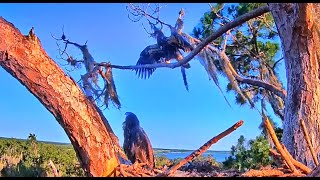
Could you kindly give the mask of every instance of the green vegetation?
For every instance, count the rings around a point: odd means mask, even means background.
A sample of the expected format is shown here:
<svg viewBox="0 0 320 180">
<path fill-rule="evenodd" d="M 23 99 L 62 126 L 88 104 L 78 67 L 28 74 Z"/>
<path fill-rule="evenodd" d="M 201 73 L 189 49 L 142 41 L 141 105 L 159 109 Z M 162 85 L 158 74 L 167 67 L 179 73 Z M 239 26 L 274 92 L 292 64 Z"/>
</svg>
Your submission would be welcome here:
<svg viewBox="0 0 320 180">
<path fill-rule="evenodd" d="M 85 176 L 85 174 L 79 163 L 72 145 L 68 144 L 45 142 L 38 142 L 34 134 L 30 134 L 27 140 L 8 138 L 0 138 L 0 176 L 5 177 L 41 177 L 54 176 L 52 169 L 49 165 L 49 161 L 51 160 L 57 168 L 59 176 L 74 177 Z M 217 162 L 211 155 L 205 156 L 199 156 L 180 168 L 180 170 L 185 171 L 209 172 L 223 168 L 226 169 L 237 169 L 240 171 L 244 171 L 248 169 L 257 169 L 263 166 L 270 165 L 273 161 L 269 155 L 269 144 L 262 131 L 262 135 L 253 140 L 249 140 L 246 146 L 244 135 L 239 137 L 237 145 L 231 147 L 231 155 L 222 163 Z M 179 152 L 179 150 L 177 149 L 166 149 L 154 148 L 156 169 L 162 169 L 165 167 L 171 167 L 180 162 L 183 158 L 177 158 L 172 160 L 163 155 L 157 156 L 157 153 L 162 153 Z M 276 128 L 278 137 L 282 136 L 282 128 Z M 182 151 L 181 152 L 190 151 L 190 150 Z"/>
<path fill-rule="evenodd" d="M 202 156 L 202 155 L 194 159 L 185 166 L 182 167 L 181 170 L 188 171 L 196 170 L 198 172 L 210 172 L 214 170 L 215 169 L 220 169 L 222 166 L 222 164 L 216 161 L 211 155 L 206 156 Z"/>
<path fill-rule="evenodd" d="M 223 167 L 222 166 L 222 164 L 216 161 L 211 155 L 206 156 L 202 156 L 202 155 L 194 159 L 190 162 L 180 168 L 180 170 L 185 171 L 190 171 L 195 170 L 198 172 L 209 172 L 215 169 Z M 176 158 L 172 160 L 171 160 L 164 156 L 156 156 L 155 159 L 155 166 L 157 169 L 161 169 L 166 166 L 167 167 L 171 167 L 179 163 L 184 158 Z"/>
<path fill-rule="evenodd" d="M 237 169 L 242 172 L 248 169 L 258 169 L 264 166 L 272 164 L 273 160 L 269 155 L 269 144 L 267 140 L 263 135 L 259 135 L 255 140 L 250 140 L 247 147 L 245 144 L 245 140 L 244 136 L 241 135 L 236 146 L 232 146 L 231 149 L 231 156 L 228 157 L 223 163 L 224 167 L 227 168 L 233 168 Z"/>
<path fill-rule="evenodd" d="M 27 140 L 7 139 L 0 139 L 0 168 L 1 176 L 18 177 L 16 176 L 33 177 L 53 176 L 52 169 L 49 165 L 49 159 L 53 162 L 58 170 L 59 176 L 83 176 L 85 175 L 77 159 L 76 154 L 71 145 L 62 145 L 43 143 L 37 141 L 35 134 L 30 134 Z"/>
<path fill-rule="evenodd" d="M 254 18 L 232 29 L 228 36 L 221 36 L 209 44 L 212 46 L 219 49 L 223 48 L 233 68 L 237 73 L 241 77 L 264 81 L 279 87 L 284 87 L 278 76 L 278 71 L 277 66 L 283 59 L 281 56 L 281 48 L 279 42 L 279 38 L 275 24 L 271 13 L 262 14 L 259 18 Z M 284 106 L 283 100 L 279 97 L 263 88 L 243 83 L 239 83 L 235 81 L 231 68 L 224 65 L 224 60 L 223 62 L 216 52 L 206 51 L 201 60 L 207 63 L 211 71 L 211 77 L 219 87 L 218 75 L 222 75 L 226 77 L 229 82 L 226 87 L 227 91 L 235 93 L 235 102 L 240 105 L 249 103 L 251 107 L 262 104 L 262 111 L 266 111 L 266 106 L 269 104 L 276 116 L 283 120 L 284 116 L 283 112 Z M 201 17 L 198 25 L 194 27 L 192 35 L 200 40 L 204 39 L 211 35 L 222 26 L 240 16 L 266 4 L 264 3 L 215 3 L 210 10 Z"/>
<path fill-rule="evenodd" d="M 51 168 L 49 165 L 49 159 L 53 162 L 57 169 L 60 176 L 72 177 L 85 176 L 83 169 L 81 168 L 75 152 L 71 144 L 63 143 L 58 143 L 41 141 L 37 141 L 35 134 L 30 134 L 27 140 L 10 138 L 0 138 L 0 176 L 5 177 L 41 177 L 54 176 Z M 209 171 L 217 167 L 221 167 L 222 164 L 218 163 L 211 155 L 207 156 L 202 156 L 198 157 L 181 168 L 181 170 L 191 170 L 195 169 L 198 171 Z M 182 158 L 178 158 L 171 160 L 164 156 L 157 156 L 158 153 L 183 152 L 192 151 L 190 150 L 168 149 L 154 148 L 156 168 L 161 169 L 165 166 L 170 167 L 176 164 L 182 160 Z"/>
</svg>

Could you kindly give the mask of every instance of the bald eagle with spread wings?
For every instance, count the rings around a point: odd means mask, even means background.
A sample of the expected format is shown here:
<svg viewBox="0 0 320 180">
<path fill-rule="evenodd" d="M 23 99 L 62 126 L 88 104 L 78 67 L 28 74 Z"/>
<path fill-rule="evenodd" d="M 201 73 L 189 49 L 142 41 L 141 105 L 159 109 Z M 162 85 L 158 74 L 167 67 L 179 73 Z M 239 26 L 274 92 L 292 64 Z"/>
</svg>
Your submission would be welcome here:
<svg viewBox="0 0 320 180">
<path fill-rule="evenodd" d="M 157 44 L 152 45 L 148 46 L 140 53 L 140 57 L 136 65 L 142 65 L 160 63 L 165 61 L 166 63 L 170 63 L 170 60 L 175 59 L 179 61 L 183 59 L 183 55 L 180 51 L 180 49 L 184 51 L 185 52 L 189 52 L 193 50 L 193 49 L 192 45 L 181 36 L 177 31 L 175 27 L 170 26 L 171 34 L 171 36 L 167 37 L 165 36 L 161 30 L 157 28 L 153 25 L 153 29 L 154 31 L 153 35 L 157 40 Z M 139 68 L 141 69 L 136 69 L 136 75 L 137 73 L 140 78 L 149 78 L 151 74 L 155 71 L 155 68 L 152 69 L 148 68 Z M 185 68 L 190 68 L 190 64 L 189 63 L 181 65 Z"/>
<path fill-rule="evenodd" d="M 140 163 L 146 163 L 146 164 L 149 168 L 153 169 L 155 165 L 154 160 L 154 156 L 153 151 L 150 140 L 149 139 L 147 135 L 141 126 L 137 117 L 134 113 L 130 112 L 126 112 L 128 113 L 125 113 L 126 117 L 124 123 L 123 122 L 124 138 L 124 142 L 123 147 L 124 151 L 128 158 L 133 164 Z"/>
</svg>

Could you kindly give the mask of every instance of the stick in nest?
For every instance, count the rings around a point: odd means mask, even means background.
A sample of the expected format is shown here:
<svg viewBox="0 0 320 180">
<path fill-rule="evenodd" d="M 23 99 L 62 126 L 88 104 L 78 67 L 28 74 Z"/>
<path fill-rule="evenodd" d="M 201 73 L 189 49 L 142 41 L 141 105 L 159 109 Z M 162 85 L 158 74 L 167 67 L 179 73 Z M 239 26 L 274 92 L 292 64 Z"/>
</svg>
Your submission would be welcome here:
<svg viewBox="0 0 320 180">
<path fill-rule="evenodd" d="M 282 144 L 282 147 L 284 150 L 288 155 L 291 160 L 295 166 L 302 170 L 304 173 L 309 174 L 311 171 L 311 169 L 300 162 L 294 159 L 288 151 L 284 144 Z"/>
<path fill-rule="evenodd" d="M 168 176 L 173 173 L 182 166 L 196 157 L 202 154 L 209 149 L 211 145 L 217 142 L 238 128 L 242 125 L 243 125 L 243 121 L 241 120 L 223 132 L 216 136 L 211 139 L 197 150 L 192 153 L 176 165 L 170 168 L 166 171 L 163 173 L 158 174 L 157 176 Z"/>
<path fill-rule="evenodd" d="M 265 116 L 264 124 L 267 130 L 275 145 L 275 146 L 280 153 L 283 158 L 287 163 L 290 169 L 293 173 L 297 173 L 298 175 L 298 172 L 294 165 L 293 164 L 290 158 L 287 154 L 283 149 L 279 141 L 271 124 L 268 118 L 268 117 Z"/>
<path fill-rule="evenodd" d="M 310 138 L 307 132 L 303 118 L 302 120 L 301 118 L 300 122 L 303 133 L 309 149 L 312 155 L 315 165 L 318 166 L 319 164 L 317 157 L 311 143 Z"/>
<path fill-rule="evenodd" d="M 300 162 L 292 158 L 293 157 L 289 154 L 289 157 L 293 159 L 291 159 L 291 160 L 295 167 L 296 167 L 302 170 L 303 173 L 308 174 L 311 172 L 311 169 Z M 273 155 L 277 157 L 281 157 L 281 155 L 274 150 L 273 149 L 269 149 L 269 150 Z M 286 153 L 288 153 L 287 150 L 283 144 L 282 146 L 283 148 Z M 290 167 L 287 165 L 286 163 L 287 167 Z"/>
</svg>

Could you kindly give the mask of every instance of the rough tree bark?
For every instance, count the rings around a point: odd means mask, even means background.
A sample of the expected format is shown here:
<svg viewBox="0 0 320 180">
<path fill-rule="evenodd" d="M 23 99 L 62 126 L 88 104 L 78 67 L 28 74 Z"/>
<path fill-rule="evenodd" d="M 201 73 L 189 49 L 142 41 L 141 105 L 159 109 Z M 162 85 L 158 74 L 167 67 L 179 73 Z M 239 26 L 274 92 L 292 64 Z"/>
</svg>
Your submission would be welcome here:
<svg viewBox="0 0 320 180">
<path fill-rule="evenodd" d="M 95 107 L 86 97 L 78 86 L 77 83 L 65 74 L 61 68 L 48 56 L 42 47 L 38 38 L 32 32 L 27 36 L 23 36 L 19 30 L 12 24 L 0 17 L 0 65 L 9 73 L 23 84 L 54 116 L 59 123 L 64 129 L 70 140 L 76 152 L 82 166 L 89 176 L 107 176 L 114 175 L 115 169 L 119 164 L 116 147 L 120 147 L 118 143 L 113 141 L 111 136 L 112 132 L 106 128 L 102 119 Z"/>
<path fill-rule="evenodd" d="M 307 146 L 300 124 L 300 119 L 304 120 L 310 136 L 312 145 L 318 157 L 320 152 L 320 120 L 319 116 L 320 108 L 320 87 L 319 48 L 320 44 L 319 37 L 319 18 L 320 5 L 311 3 L 287 3 L 275 4 L 271 3 L 269 6 L 275 21 L 280 37 L 284 54 L 287 80 L 287 96 L 285 102 L 285 116 L 283 124 L 284 129 L 283 142 L 294 158 L 312 168 L 314 164 L 311 154 Z"/>
</svg>

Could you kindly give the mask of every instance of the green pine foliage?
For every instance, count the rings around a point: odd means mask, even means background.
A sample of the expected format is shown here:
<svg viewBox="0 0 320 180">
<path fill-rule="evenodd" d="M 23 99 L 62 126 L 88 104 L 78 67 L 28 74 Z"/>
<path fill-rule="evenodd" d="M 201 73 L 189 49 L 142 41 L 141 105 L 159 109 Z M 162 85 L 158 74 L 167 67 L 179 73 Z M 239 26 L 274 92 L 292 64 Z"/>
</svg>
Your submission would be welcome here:
<svg viewBox="0 0 320 180">
<path fill-rule="evenodd" d="M 262 135 L 257 136 L 255 140 L 250 140 L 246 145 L 246 143 L 245 137 L 241 135 L 236 146 L 232 146 L 231 149 L 231 156 L 228 157 L 223 163 L 223 164 L 225 168 L 233 168 L 238 170 L 242 172 L 247 170 L 250 169 L 258 169 L 264 166 L 270 165 L 273 163 L 273 159 L 269 156 L 269 144 L 266 138 Z"/>
<path fill-rule="evenodd" d="M 283 87 L 283 86 L 278 77 L 277 70 L 277 66 L 281 60 L 278 56 L 281 52 L 281 48 L 279 44 L 279 38 L 275 24 L 272 17 L 271 13 L 266 13 L 256 18 L 254 18 L 239 26 L 232 29 L 228 38 L 226 45 L 226 53 L 234 70 L 242 77 L 254 79 L 270 83 L 278 87 Z M 249 102 L 251 107 L 262 99 L 264 99 L 271 104 L 271 106 L 275 114 L 282 119 L 284 106 L 283 100 L 274 94 L 264 89 L 259 87 L 241 83 L 235 83 L 233 77 L 230 73 L 230 69 L 226 68 L 221 62 L 218 57 L 214 55 L 214 52 L 206 51 L 212 59 L 204 58 L 212 63 L 219 73 L 227 78 L 229 82 L 226 89 L 235 93 L 235 102 L 240 105 L 243 105 Z M 265 3 L 217 3 L 207 12 L 203 16 L 200 20 L 200 23 L 193 29 L 192 36 L 200 40 L 205 39 L 226 23 L 232 21 L 237 17 L 249 12 L 257 8 L 265 5 Z M 224 35 L 210 43 L 211 46 L 221 50 L 223 48 L 226 36 Z"/>
</svg>

